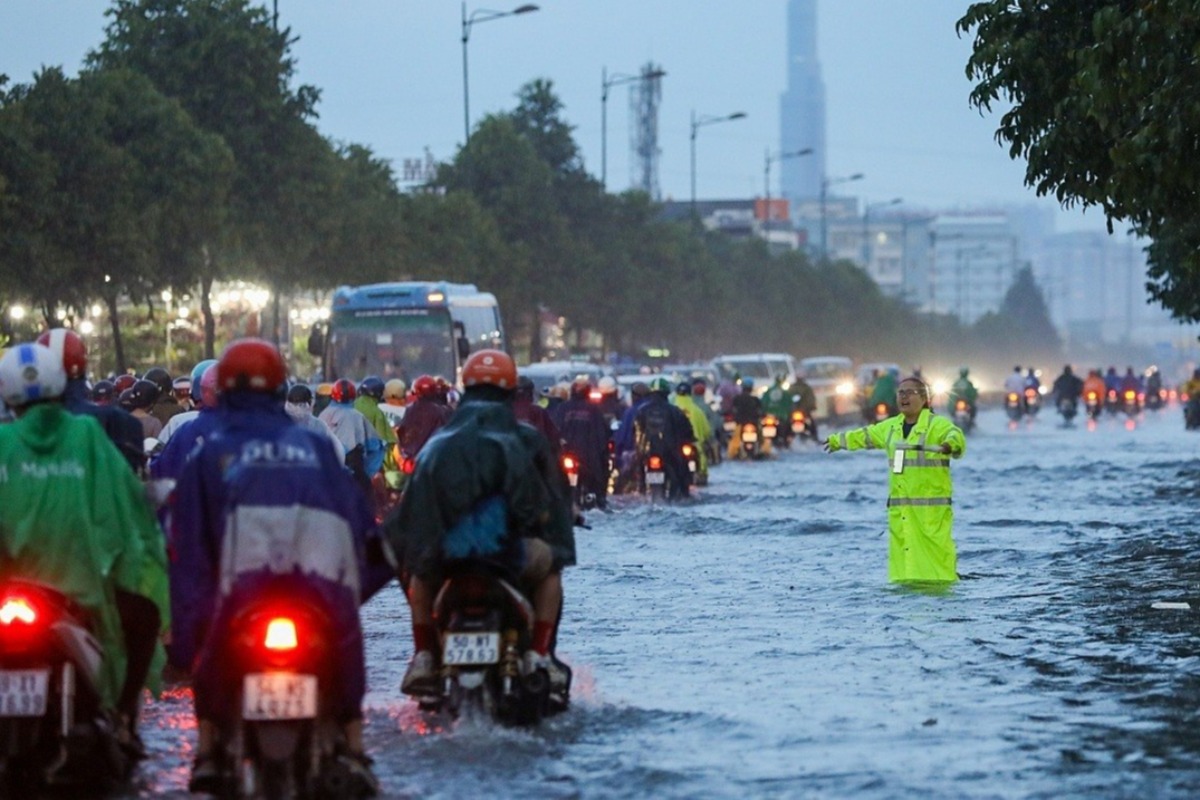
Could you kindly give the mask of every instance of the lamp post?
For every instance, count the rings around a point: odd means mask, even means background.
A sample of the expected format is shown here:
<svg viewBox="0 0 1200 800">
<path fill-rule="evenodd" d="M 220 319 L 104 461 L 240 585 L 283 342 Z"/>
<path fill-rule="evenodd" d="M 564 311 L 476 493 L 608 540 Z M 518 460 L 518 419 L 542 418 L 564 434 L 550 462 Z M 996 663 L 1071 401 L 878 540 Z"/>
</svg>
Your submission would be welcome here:
<svg viewBox="0 0 1200 800">
<path fill-rule="evenodd" d="M 736 112 L 722 116 L 714 116 L 704 115 L 697 117 L 694 109 L 691 113 L 690 126 L 690 157 L 691 209 L 694 217 L 696 212 L 696 139 L 698 129 L 705 126 L 744 118 L 748 115 L 743 112 Z"/>
<path fill-rule="evenodd" d="M 771 220 L 771 196 L 770 175 L 772 163 L 792 158 L 801 157 L 813 153 L 813 148 L 805 148 L 795 151 L 772 154 L 768 148 L 765 153 L 764 166 L 764 187 L 766 224 Z"/>
<path fill-rule="evenodd" d="M 869 232 L 869 220 L 870 212 L 875 209 L 898 205 L 903 202 L 902 198 L 897 197 L 890 200 L 874 203 L 864 203 L 863 216 L 862 241 L 863 259 L 863 268 L 869 272 L 871 251 Z"/>
<path fill-rule="evenodd" d="M 475 9 L 468 17 L 465 1 L 462 5 L 462 23 L 461 32 L 463 71 L 464 101 L 464 125 L 465 129 L 464 148 L 469 140 L 470 132 L 468 69 L 468 43 L 472 26 L 476 24 L 506 17 L 538 11 L 540 7 L 534 4 L 525 4 L 508 11 L 496 11 L 485 9 Z"/>
<path fill-rule="evenodd" d="M 821 260 L 824 262 L 828 260 L 827 235 L 827 202 L 828 190 L 831 186 L 858 180 L 864 177 L 864 173 L 856 173 L 846 177 L 831 178 L 826 176 L 822 178 L 820 196 L 821 232 Z"/>
<path fill-rule="evenodd" d="M 606 151 L 607 123 L 606 108 L 609 89 L 614 86 L 629 84 L 639 81 L 645 81 L 659 79 L 667 74 L 665 70 L 659 69 L 644 72 L 638 75 L 630 75 L 617 73 L 609 77 L 605 67 L 602 71 L 602 94 L 601 98 L 602 108 L 602 189 L 606 189 L 606 178 L 607 162 Z"/>
</svg>

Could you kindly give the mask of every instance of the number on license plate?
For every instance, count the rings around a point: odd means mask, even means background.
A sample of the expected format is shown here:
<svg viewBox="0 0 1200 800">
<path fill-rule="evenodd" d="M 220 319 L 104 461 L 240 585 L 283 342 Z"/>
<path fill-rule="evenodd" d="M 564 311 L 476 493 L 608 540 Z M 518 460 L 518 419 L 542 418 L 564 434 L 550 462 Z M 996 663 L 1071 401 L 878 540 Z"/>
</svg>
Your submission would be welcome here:
<svg viewBox="0 0 1200 800">
<path fill-rule="evenodd" d="M 647 484 L 652 485 L 661 485 L 665 483 L 665 474 L 660 471 L 654 471 L 652 472 L 647 472 L 646 479 Z"/>
<path fill-rule="evenodd" d="M 243 719 L 250 721 L 273 721 L 311 719 L 317 716 L 317 676 L 286 672 L 248 673 L 244 678 L 243 691 Z"/>
<path fill-rule="evenodd" d="M 471 633 L 446 633 L 443 645 L 443 664 L 448 665 L 479 665 L 492 664 L 499 661 L 500 647 L 500 634 L 496 632 L 473 632 Z"/>
<path fill-rule="evenodd" d="M 50 674 L 50 669 L 30 669 L 26 670 L 0 670 L 0 717 L 41 717 L 46 711 Z"/>
</svg>

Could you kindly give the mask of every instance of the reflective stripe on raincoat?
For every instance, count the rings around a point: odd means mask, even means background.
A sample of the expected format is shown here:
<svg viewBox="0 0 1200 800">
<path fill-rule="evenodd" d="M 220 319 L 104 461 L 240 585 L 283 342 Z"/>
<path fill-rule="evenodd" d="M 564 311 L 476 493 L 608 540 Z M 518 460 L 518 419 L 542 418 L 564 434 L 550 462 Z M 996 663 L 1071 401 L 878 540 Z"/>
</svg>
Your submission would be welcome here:
<svg viewBox="0 0 1200 800">
<path fill-rule="evenodd" d="M 951 582 L 957 580 L 955 545 L 952 536 L 953 512 L 951 503 L 952 489 L 949 460 L 964 455 L 966 443 L 962 431 L 945 417 L 936 416 L 926 407 L 907 437 L 903 436 L 903 414 L 872 425 L 830 437 L 831 450 L 879 449 L 886 452 L 890 472 L 888 508 L 889 530 L 889 580 L 894 582 L 913 581 Z M 903 453 L 903 469 L 897 473 L 894 468 L 898 451 Z M 937 451 L 946 442 L 951 446 L 950 456 Z"/>
</svg>

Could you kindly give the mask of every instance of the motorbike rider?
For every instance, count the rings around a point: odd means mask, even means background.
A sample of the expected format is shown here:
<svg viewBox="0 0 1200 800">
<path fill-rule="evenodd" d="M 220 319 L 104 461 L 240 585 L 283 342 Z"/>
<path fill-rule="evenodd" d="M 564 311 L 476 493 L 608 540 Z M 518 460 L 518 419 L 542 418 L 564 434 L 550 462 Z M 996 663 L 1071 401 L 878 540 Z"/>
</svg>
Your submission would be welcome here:
<svg viewBox="0 0 1200 800">
<path fill-rule="evenodd" d="M 313 408 L 315 396 L 311 388 L 302 383 L 296 383 L 290 387 L 286 395 L 285 410 L 290 418 L 299 425 L 309 429 L 328 439 L 333 447 L 340 463 L 345 463 L 345 449 L 341 442 L 328 426 L 313 415 Z"/>
<path fill-rule="evenodd" d="M 535 384 L 530 377 L 521 375 L 518 379 L 517 386 L 512 405 L 514 413 L 518 420 L 532 426 L 542 434 L 550 444 L 556 461 L 561 453 L 561 438 L 558 428 L 547 411 L 534 401 Z"/>
<path fill-rule="evenodd" d="M 365 494 L 356 491 L 326 438 L 295 424 L 284 410 L 282 390 L 287 372 L 277 348 L 262 339 L 240 339 L 227 346 L 216 367 L 220 396 L 217 427 L 185 464 L 173 496 L 170 569 L 174 643 L 185 663 L 192 664 L 198 742 L 189 790 L 215 793 L 222 774 L 216 744 L 221 727 L 234 717 L 237 694 L 224 685 L 228 626 L 245 603 L 279 588 L 319 605 L 331 619 L 335 674 L 329 701 L 345 738 L 343 759 L 359 781 L 358 792 L 375 788 L 363 750 L 361 701 L 365 690 L 363 642 L 358 612 L 366 566 L 367 534 L 374 522 Z M 236 543 L 236 557 L 224 551 Z"/>
<path fill-rule="evenodd" d="M 618 471 L 617 492 L 629 491 L 631 486 L 636 484 L 633 473 L 635 464 L 635 452 L 634 421 L 640 408 L 649 398 L 649 385 L 638 380 L 630 386 L 631 401 L 613 438 L 614 444 L 614 457 Z"/>
<path fill-rule="evenodd" d="M 18 415 L 15 422 L 0 427 L 0 558 L 6 576 L 43 582 L 72 599 L 91 617 L 101 647 L 101 683 L 97 688 L 105 708 L 119 712 L 118 735 L 134 756 L 141 754 L 136 722 L 147 680 L 156 687 L 158 671 L 151 668 L 160 658 L 159 638 L 170 623 L 164 538 L 147 503 L 142 483 L 93 417 L 70 412 L 64 401 L 68 381 L 61 354 L 39 344 L 24 344 L 11 348 L 0 361 L 0 398 Z"/>
<path fill-rule="evenodd" d="M 672 386 L 666 378 L 659 377 L 652 380 L 649 386 L 650 391 L 646 401 L 639 406 L 633 421 L 635 449 L 635 475 L 641 475 L 641 468 L 652 455 L 662 458 L 663 468 L 670 482 L 670 497 L 678 499 L 689 496 L 690 473 L 683 458 L 682 447 L 685 443 L 696 444 L 696 437 L 686 414 L 668 401 Z"/>
<path fill-rule="evenodd" d="M 1132 366 L 1128 366 L 1125 374 L 1121 380 L 1121 393 L 1131 390 L 1140 395 L 1144 392 L 1144 385 L 1142 377 L 1136 374 Z"/>
<path fill-rule="evenodd" d="M 691 426 L 696 444 L 696 485 L 703 486 L 708 484 L 708 462 L 707 453 L 711 446 L 714 436 L 707 413 L 700 407 L 704 404 L 693 396 L 691 383 L 684 381 L 678 384 L 672 402 L 686 415 Z"/>
<path fill-rule="evenodd" d="M 762 401 L 752 393 L 755 385 L 752 378 L 742 378 L 741 387 L 741 392 L 733 401 L 731 409 L 736 427 L 735 432 L 729 443 L 728 457 L 732 459 L 736 457 L 741 446 L 740 431 L 743 425 L 752 424 L 758 429 L 763 413 Z"/>
<path fill-rule="evenodd" d="M 191 379 L 190 375 L 182 375 L 172 380 L 172 393 L 176 401 L 185 412 L 194 409 L 190 391 L 191 387 Z"/>
<path fill-rule="evenodd" d="M 607 509 L 608 474 L 607 463 L 609 431 L 598 405 L 590 401 L 591 383 L 587 377 L 576 377 L 571 385 L 569 398 L 549 412 L 560 433 L 565 451 L 575 455 L 579 462 L 579 484 L 585 493 L 594 495 L 597 508 Z"/>
<path fill-rule="evenodd" d="M 207 359 L 199 362 L 193 367 L 189 380 L 189 398 L 191 408 L 173 416 L 164 426 L 157 439 L 165 445 L 181 427 L 199 416 L 199 412 L 206 406 L 215 408 L 216 398 L 215 370 L 210 377 L 207 386 L 202 383 L 206 371 L 217 364 L 216 359 Z"/>
<path fill-rule="evenodd" d="M 1006 393 L 1015 393 L 1022 398 L 1026 384 L 1025 379 L 1021 371 L 1021 367 L 1017 365 L 1004 381 L 1004 389 Z"/>
<path fill-rule="evenodd" d="M 794 401 L 794 407 L 804 412 L 809 433 L 814 440 L 818 437 L 818 429 L 815 415 L 817 408 L 817 399 L 814 391 L 808 382 L 801 376 L 797 375 L 789 390 L 799 399 Z"/>
<path fill-rule="evenodd" d="M 966 449 L 965 435 L 948 418 L 934 415 L 931 409 L 928 387 L 921 380 L 910 377 L 901 382 L 897 394 L 900 413 L 881 422 L 830 437 L 825 443 L 826 453 L 844 449 L 881 449 L 886 452 L 891 469 L 888 501 L 889 547 L 888 578 L 894 582 L 952 582 L 957 580 L 955 544 L 952 535 L 953 514 L 951 503 L 950 459 L 961 457 Z"/>
<path fill-rule="evenodd" d="M 143 379 L 137 379 L 132 387 L 122 392 L 119 402 L 126 408 L 141 425 L 144 439 L 157 439 L 163 428 L 162 422 L 150 412 L 157 400 L 159 389 L 154 382 Z"/>
<path fill-rule="evenodd" d="M 1056 406 L 1060 405 L 1064 400 L 1076 405 L 1084 390 L 1084 381 L 1074 374 L 1070 364 L 1064 366 L 1063 372 L 1055 380 L 1052 387 L 1052 393 Z"/>
<path fill-rule="evenodd" d="M 384 384 L 384 388 L 382 402 L 391 405 L 402 407 L 406 405 L 408 388 L 404 380 L 397 378 L 391 378 Z"/>
<path fill-rule="evenodd" d="M 607 425 L 611 428 L 613 422 L 619 422 L 622 418 L 627 407 L 620 398 L 618 382 L 611 376 L 605 375 L 596 383 L 600 394 L 599 407 Z"/>
<path fill-rule="evenodd" d="M 395 455 L 398 438 L 396 432 L 389 419 L 378 406 L 383 400 L 385 385 L 382 379 L 377 376 L 368 376 L 361 381 L 357 389 L 357 393 L 353 406 L 366 418 L 380 438 L 384 448 L 382 472 L 386 487 L 393 490 L 399 489 L 401 485 L 401 471 Z"/>
<path fill-rule="evenodd" d="M 383 465 L 383 444 L 369 422 L 354 406 L 356 391 L 353 383 L 344 378 L 335 381 L 331 388 L 329 405 L 320 414 L 318 419 L 329 427 L 342 443 L 346 453 L 345 464 L 351 471 L 362 490 L 368 497 L 372 496 L 371 478 Z"/>
<path fill-rule="evenodd" d="M 98 407 L 112 407 L 115 399 L 115 385 L 111 380 L 105 379 L 101 379 L 92 386 L 90 401 Z M 138 426 L 140 435 L 140 423 Z"/>
<path fill-rule="evenodd" d="M 969 377 L 969 368 L 961 367 L 958 378 L 952 386 L 948 398 L 949 413 L 953 415 L 958 399 L 963 399 L 967 404 L 969 411 L 969 418 L 973 422 L 977 412 L 977 405 L 978 391 Z"/>
<path fill-rule="evenodd" d="M 897 390 L 898 370 L 894 368 L 889 368 L 880 375 L 873 388 L 869 398 L 866 413 L 868 420 L 874 421 L 876 413 L 876 408 L 881 404 L 885 405 L 889 416 L 894 415 L 897 411 L 896 394 Z"/>
<path fill-rule="evenodd" d="M 176 399 L 174 391 L 174 383 L 170 374 L 164 367 L 153 367 L 144 373 L 143 378 L 154 383 L 158 390 L 157 396 L 149 412 L 165 426 L 172 417 L 186 410 Z"/>
<path fill-rule="evenodd" d="M 565 688 L 570 673 L 552 657 L 562 602 L 561 569 L 575 564 L 573 517 L 566 477 L 543 435 L 516 419 L 511 406 L 518 375 L 513 360 L 501 351 L 486 349 L 471 354 L 461 372 L 465 390 L 455 414 L 425 447 L 398 508 L 384 523 L 382 531 L 389 556 L 406 591 L 411 611 L 414 654 L 400 688 L 407 694 L 426 695 L 435 691 L 440 648 L 431 610 L 448 559 L 483 559 L 529 588 L 535 614 L 531 648 L 521 669 L 527 674 L 545 669 L 553 687 Z"/>
<path fill-rule="evenodd" d="M 439 401 L 439 394 L 436 379 L 428 375 L 421 375 L 413 382 L 412 389 L 414 397 L 407 407 L 405 414 L 397 429 L 398 441 L 401 452 L 405 458 L 416 458 L 428 440 L 444 425 L 451 415 L 449 408 Z"/>
<path fill-rule="evenodd" d="M 1085 396 L 1090 393 L 1095 393 L 1098 403 L 1103 404 L 1105 400 L 1106 388 L 1106 383 L 1099 369 L 1091 369 L 1083 383 L 1082 391 Z"/>
<path fill-rule="evenodd" d="M 1161 373 L 1157 367 L 1153 365 L 1149 368 L 1145 381 L 1145 391 L 1148 402 L 1153 402 L 1156 406 L 1160 405 L 1164 396 L 1162 392 L 1163 386 Z M 1150 400 L 1153 396 L 1154 400 Z"/>
<path fill-rule="evenodd" d="M 784 387 L 782 376 L 776 376 L 771 385 L 763 395 L 762 400 L 764 413 L 774 415 L 777 420 L 779 437 L 790 439 L 791 432 L 788 424 L 791 412 L 794 405 L 793 394 L 789 389 Z"/>
<path fill-rule="evenodd" d="M 57 328 L 43 332 L 37 339 L 38 343 L 49 348 L 59 356 L 67 380 L 62 399 L 63 404 L 69 412 L 94 417 L 129 465 L 136 472 L 141 470 L 144 464 L 144 450 L 141 424 L 126 411 L 115 404 L 93 402 L 88 399 L 87 374 L 88 361 L 85 342 L 78 333 L 64 328 Z M 114 384 L 107 382 L 111 397 L 116 394 Z"/>
</svg>

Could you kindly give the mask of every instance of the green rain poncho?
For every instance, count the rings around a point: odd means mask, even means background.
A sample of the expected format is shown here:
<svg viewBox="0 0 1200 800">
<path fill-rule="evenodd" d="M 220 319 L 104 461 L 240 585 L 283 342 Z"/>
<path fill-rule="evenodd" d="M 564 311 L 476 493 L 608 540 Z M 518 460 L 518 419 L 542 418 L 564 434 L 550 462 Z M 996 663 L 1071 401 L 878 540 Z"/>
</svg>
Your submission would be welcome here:
<svg viewBox="0 0 1200 800">
<path fill-rule="evenodd" d="M 104 648 L 100 692 L 107 706 L 115 705 L 125 674 L 125 648 L 115 600 L 115 589 L 143 595 L 157 606 L 165 629 L 169 622 L 169 613 L 164 538 L 147 503 L 143 486 L 97 422 L 91 417 L 71 415 L 57 402 L 33 406 L 14 423 L 0 426 L 0 578 L 15 577 L 43 583 L 67 595 L 95 616 L 97 637 Z M 154 665 L 163 664 L 161 646 Z"/>
<path fill-rule="evenodd" d="M 950 459 L 961 457 L 967 445 L 962 431 L 946 418 L 937 416 L 925 407 L 906 438 L 903 434 L 904 415 L 897 415 L 879 423 L 830 437 L 828 444 L 831 452 L 842 449 L 878 449 L 886 452 L 890 469 L 888 509 L 889 535 L 888 578 L 894 582 L 952 582 L 957 580 L 955 544 L 952 535 L 953 516 Z M 950 444 L 950 455 L 935 451 L 944 444 Z M 896 471 L 897 451 L 903 451 L 901 469 Z"/>
</svg>

